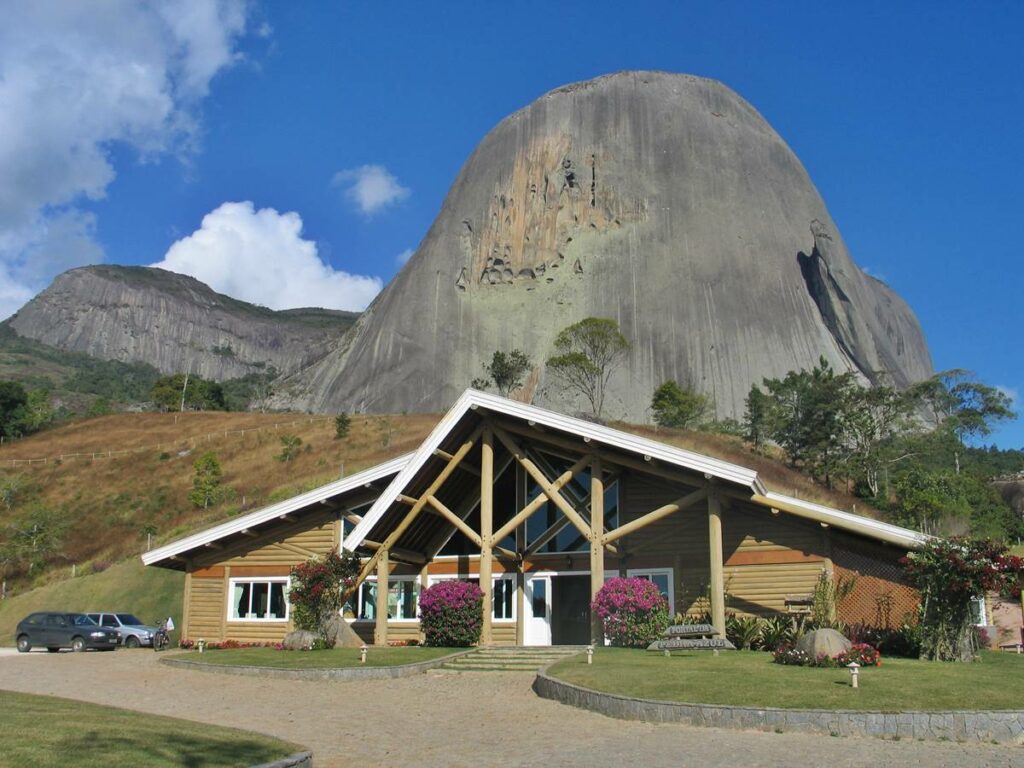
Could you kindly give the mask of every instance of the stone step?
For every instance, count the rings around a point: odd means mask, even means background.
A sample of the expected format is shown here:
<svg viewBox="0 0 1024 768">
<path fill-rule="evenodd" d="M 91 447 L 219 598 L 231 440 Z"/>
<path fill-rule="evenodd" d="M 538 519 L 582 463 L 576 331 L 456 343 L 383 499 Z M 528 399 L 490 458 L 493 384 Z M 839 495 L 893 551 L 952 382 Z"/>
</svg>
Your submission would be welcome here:
<svg viewBox="0 0 1024 768">
<path fill-rule="evenodd" d="M 507 660 L 485 659 L 470 657 L 451 661 L 446 663 L 445 666 L 487 666 L 500 667 L 504 666 L 536 669 L 544 665 L 549 662 L 539 662 L 528 660 L 521 660 L 511 659 Z"/>
</svg>

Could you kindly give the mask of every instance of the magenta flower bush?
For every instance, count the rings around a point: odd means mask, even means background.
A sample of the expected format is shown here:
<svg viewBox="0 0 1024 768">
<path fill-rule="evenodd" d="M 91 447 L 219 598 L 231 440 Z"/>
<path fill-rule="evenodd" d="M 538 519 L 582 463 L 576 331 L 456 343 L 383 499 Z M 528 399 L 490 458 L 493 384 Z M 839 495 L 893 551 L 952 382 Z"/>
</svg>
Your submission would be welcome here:
<svg viewBox="0 0 1024 768">
<path fill-rule="evenodd" d="M 483 594 L 479 586 L 466 581 L 446 580 L 433 585 L 422 591 L 419 599 L 421 627 L 425 637 L 425 645 L 440 647 L 467 647 L 479 642 L 483 621 L 482 602 Z"/>
<path fill-rule="evenodd" d="M 639 578 L 613 578 L 605 583 L 590 607 L 602 621 L 605 635 L 613 646 L 632 647 L 646 647 L 652 642 L 662 637 L 669 624 L 668 603 L 655 584 L 648 580 Z"/>
</svg>

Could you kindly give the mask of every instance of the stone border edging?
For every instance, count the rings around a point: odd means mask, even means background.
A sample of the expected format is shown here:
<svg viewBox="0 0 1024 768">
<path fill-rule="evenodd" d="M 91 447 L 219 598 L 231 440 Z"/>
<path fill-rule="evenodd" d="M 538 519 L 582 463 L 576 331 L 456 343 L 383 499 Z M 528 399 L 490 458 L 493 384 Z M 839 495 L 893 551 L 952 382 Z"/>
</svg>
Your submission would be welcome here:
<svg viewBox="0 0 1024 768">
<path fill-rule="evenodd" d="M 1024 711 L 963 711 L 890 713 L 846 710 L 804 710 L 684 703 L 632 698 L 585 688 L 549 676 L 545 667 L 535 678 L 533 690 L 541 697 L 620 719 L 714 727 L 818 733 L 823 735 L 864 736 L 940 741 L 945 740 L 1024 744 Z"/>
<path fill-rule="evenodd" d="M 298 752 L 275 761 L 252 766 L 249 768 L 313 768 L 313 752 L 305 751 L 307 752 Z"/>
<path fill-rule="evenodd" d="M 271 667 L 214 664 L 171 657 L 160 658 L 160 664 L 199 671 L 231 675 L 268 677 L 278 679 L 305 680 L 369 680 L 401 678 L 422 674 L 455 658 L 471 653 L 475 648 L 468 649 L 432 659 L 403 665 L 385 666 L 365 666 L 337 668 L 307 669 L 292 669 Z"/>
</svg>

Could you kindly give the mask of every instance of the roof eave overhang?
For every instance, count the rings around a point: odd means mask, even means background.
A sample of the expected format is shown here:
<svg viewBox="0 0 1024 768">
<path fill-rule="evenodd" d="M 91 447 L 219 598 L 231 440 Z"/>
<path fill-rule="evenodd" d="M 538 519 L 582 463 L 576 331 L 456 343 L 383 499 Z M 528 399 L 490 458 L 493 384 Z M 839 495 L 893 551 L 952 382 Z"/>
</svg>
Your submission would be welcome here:
<svg viewBox="0 0 1024 768">
<path fill-rule="evenodd" d="M 142 554 L 142 562 L 147 565 L 183 570 L 185 566 L 185 557 L 190 553 L 259 526 L 277 521 L 292 513 L 299 513 L 308 508 L 363 488 L 368 484 L 393 476 L 403 469 L 413 454 L 406 454 L 363 471 L 245 515 Z"/>
</svg>

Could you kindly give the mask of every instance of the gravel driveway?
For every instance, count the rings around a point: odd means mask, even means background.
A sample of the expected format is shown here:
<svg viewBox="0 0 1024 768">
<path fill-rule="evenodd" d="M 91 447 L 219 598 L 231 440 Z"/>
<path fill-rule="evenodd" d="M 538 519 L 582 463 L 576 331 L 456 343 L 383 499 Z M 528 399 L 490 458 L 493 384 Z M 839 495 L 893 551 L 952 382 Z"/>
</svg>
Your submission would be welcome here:
<svg viewBox="0 0 1024 768">
<path fill-rule="evenodd" d="M 304 682 L 228 676 L 174 669 L 159 664 L 153 652 L 120 650 L 114 653 L 0 655 L 0 689 L 57 695 L 262 732 L 308 746 L 314 751 L 316 768 L 339 766 L 536 766 L 695 766 L 827 766 L 831 768 L 893 766 L 928 768 L 972 766 L 1024 766 L 1024 747 L 915 742 L 737 731 L 619 721 L 537 698 L 530 689 L 531 673 L 432 673 L 400 680 L 356 682 Z"/>
</svg>

